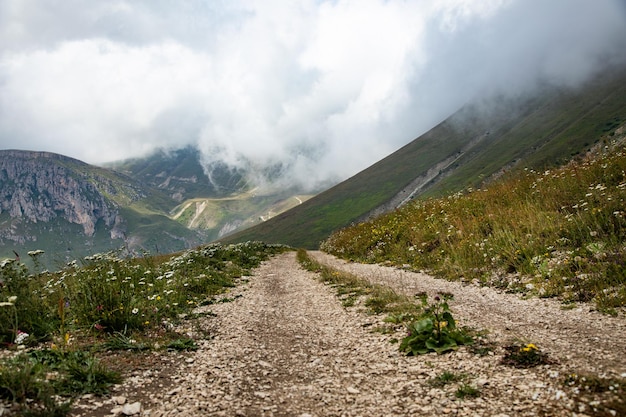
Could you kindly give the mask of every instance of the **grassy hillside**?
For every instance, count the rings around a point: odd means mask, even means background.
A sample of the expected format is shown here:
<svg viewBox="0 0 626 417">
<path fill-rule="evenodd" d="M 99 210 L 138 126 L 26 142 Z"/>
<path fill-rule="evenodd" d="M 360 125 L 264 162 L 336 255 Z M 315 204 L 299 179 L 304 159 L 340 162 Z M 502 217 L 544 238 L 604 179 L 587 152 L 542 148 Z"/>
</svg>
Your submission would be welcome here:
<svg viewBox="0 0 626 417">
<path fill-rule="evenodd" d="M 541 169 L 560 164 L 572 157 L 589 149 L 604 134 L 611 134 L 619 123 L 626 119 L 626 69 L 612 69 L 576 91 L 551 88 L 544 89 L 541 95 L 474 104 L 466 107 L 422 136 L 367 169 L 299 206 L 268 221 L 228 237 L 223 241 L 234 242 L 257 240 L 289 244 L 295 247 L 314 248 L 333 231 L 365 218 L 377 211 L 386 211 L 395 207 L 390 201 L 401 202 L 405 197 L 439 196 L 476 186 L 505 170 L 527 167 Z"/>
<path fill-rule="evenodd" d="M 560 168 L 539 172 L 528 170 L 522 175 L 506 176 L 482 189 L 440 198 L 412 202 L 395 211 L 372 220 L 348 227 L 332 234 L 322 245 L 322 249 L 338 256 L 363 262 L 384 262 L 414 269 L 424 269 L 447 279 L 481 282 L 518 292 L 526 292 L 546 297 L 559 296 L 567 303 L 594 301 L 600 309 L 609 312 L 626 305 L 626 179 L 626 123 L 610 138 L 620 140 L 611 144 L 609 140 L 599 145 L 596 152 Z"/>
</svg>

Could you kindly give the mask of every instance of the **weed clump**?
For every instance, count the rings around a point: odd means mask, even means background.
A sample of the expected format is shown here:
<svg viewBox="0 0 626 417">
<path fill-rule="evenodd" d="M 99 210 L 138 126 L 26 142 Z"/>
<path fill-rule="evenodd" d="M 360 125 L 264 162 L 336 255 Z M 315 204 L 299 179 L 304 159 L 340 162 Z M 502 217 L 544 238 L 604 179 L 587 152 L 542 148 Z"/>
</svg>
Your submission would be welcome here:
<svg viewBox="0 0 626 417">
<path fill-rule="evenodd" d="M 452 299 L 452 294 L 441 294 L 436 296 L 433 303 L 428 303 L 428 296 L 420 293 L 419 297 L 422 305 L 423 311 L 419 317 L 406 325 L 408 333 L 406 337 L 402 340 L 399 346 L 400 350 L 410 355 L 417 355 L 435 352 L 439 354 L 458 349 L 459 346 L 472 343 L 472 339 L 465 331 L 457 328 L 456 323 L 449 309 L 448 300 Z"/>
<path fill-rule="evenodd" d="M 546 353 L 541 351 L 536 345 L 532 343 L 522 345 L 514 344 L 504 347 L 506 352 L 501 362 L 506 365 L 518 368 L 529 368 L 551 363 Z"/>
</svg>

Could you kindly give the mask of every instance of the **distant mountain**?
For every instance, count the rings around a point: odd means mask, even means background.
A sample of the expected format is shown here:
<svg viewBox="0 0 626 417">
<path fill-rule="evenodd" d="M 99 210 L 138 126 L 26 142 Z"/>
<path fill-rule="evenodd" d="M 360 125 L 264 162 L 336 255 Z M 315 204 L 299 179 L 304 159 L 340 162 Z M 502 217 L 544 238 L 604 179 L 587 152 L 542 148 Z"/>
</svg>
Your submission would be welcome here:
<svg viewBox="0 0 626 417">
<path fill-rule="evenodd" d="M 181 202 L 188 199 L 221 197 L 246 190 L 247 186 L 243 172 L 230 168 L 224 164 L 217 162 L 210 165 L 206 170 L 202 165 L 199 150 L 191 145 L 185 148 L 168 150 L 160 149 L 147 157 L 129 159 L 108 164 L 107 166 L 115 170 L 163 191 L 176 201 Z"/>
<path fill-rule="evenodd" d="M 129 177 L 108 169 L 95 167 L 74 159 L 53 153 L 12 150 L 0 151 L 0 255 L 12 257 L 33 250 L 41 249 L 50 254 L 48 266 L 56 266 L 91 253 L 124 247 L 130 251 L 171 252 L 200 243 L 200 236 L 167 217 L 167 212 L 176 204 L 164 194 Z"/>
<path fill-rule="evenodd" d="M 462 190 L 468 187 L 480 187 L 503 173 L 525 168 L 543 169 L 563 163 L 586 151 L 598 141 L 610 138 L 617 128 L 626 122 L 626 67 L 615 67 L 605 71 L 581 87 L 574 89 L 546 86 L 537 93 L 522 95 L 515 98 L 497 97 L 468 105 L 431 130 L 382 160 L 354 176 L 292 209 L 256 226 L 223 238 L 223 242 L 237 242 L 249 240 L 260 240 L 287 244 L 295 247 L 314 248 L 333 231 L 392 209 L 413 199 L 444 195 Z"/>
<path fill-rule="evenodd" d="M 215 163 L 206 174 L 200 160 L 200 152 L 192 147 L 168 151 L 160 150 L 145 158 L 138 158 L 109 164 L 107 168 L 93 166 L 69 157 L 51 153 L 14 150 L 0 151 L 0 257 L 12 257 L 39 249 L 47 253 L 42 259 L 46 267 L 55 269 L 70 261 L 95 253 L 121 248 L 128 253 L 167 253 L 185 249 L 259 223 L 307 200 L 311 195 L 296 194 L 297 190 L 281 190 L 271 193 L 259 193 L 246 183 L 244 172 L 230 169 L 223 164 Z"/>
<path fill-rule="evenodd" d="M 247 174 L 246 170 L 229 168 L 225 163 L 215 162 L 209 165 L 202 163 L 200 151 L 192 145 L 181 149 L 159 150 L 146 157 L 131 159 L 107 164 L 110 168 L 167 193 L 178 204 L 167 213 L 171 218 L 187 228 L 197 231 L 207 240 L 213 240 L 230 233 L 255 225 L 307 200 L 311 195 L 301 194 L 297 188 L 261 192 L 247 182 Z M 266 176 L 271 176 L 271 172 L 265 172 Z"/>
</svg>

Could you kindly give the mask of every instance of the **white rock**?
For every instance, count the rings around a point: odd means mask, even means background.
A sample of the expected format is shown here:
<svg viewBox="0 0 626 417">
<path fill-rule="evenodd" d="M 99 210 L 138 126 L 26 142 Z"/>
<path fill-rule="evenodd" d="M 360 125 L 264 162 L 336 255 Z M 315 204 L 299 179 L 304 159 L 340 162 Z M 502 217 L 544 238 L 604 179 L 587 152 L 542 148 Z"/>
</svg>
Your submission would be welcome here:
<svg viewBox="0 0 626 417">
<path fill-rule="evenodd" d="M 122 405 L 126 403 L 126 397 L 122 396 L 113 396 L 112 399 L 113 403 L 117 404 L 118 405 Z"/>
<path fill-rule="evenodd" d="M 125 404 L 123 408 L 122 409 L 122 414 L 128 416 L 130 416 L 138 414 L 141 412 L 141 403 L 139 402 L 129 404 Z"/>
<path fill-rule="evenodd" d="M 361 393 L 359 392 L 361 391 L 356 388 L 352 387 L 348 387 L 347 389 L 348 393 L 352 394 L 356 394 Z"/>
</svg>

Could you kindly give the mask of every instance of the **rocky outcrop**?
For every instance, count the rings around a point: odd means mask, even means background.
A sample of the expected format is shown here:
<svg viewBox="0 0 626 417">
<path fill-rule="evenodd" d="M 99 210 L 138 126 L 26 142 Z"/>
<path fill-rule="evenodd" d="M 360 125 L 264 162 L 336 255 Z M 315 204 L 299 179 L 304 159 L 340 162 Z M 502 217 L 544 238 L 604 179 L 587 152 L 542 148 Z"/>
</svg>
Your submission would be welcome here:
<svg viewBox="0 0 626 417">
<path fill-rule="evenodd" d="M 13 218 L 20 218 L 34 223 L 50 221 L 58 217 L 82 226 L 85 235 L 92 236 L 95 232 L 96 224 L 101 221 L 108 227 L 114 227 L 118 214 L 117 205 L 103 194 L 99 188 L 115 192 L 107 179 L 88 172 L 89 165 L 73 159 L 59 155 L 45 152 L 11 151 L 0 151 L 0 214 L 7 213 Z"/>
</svg>

